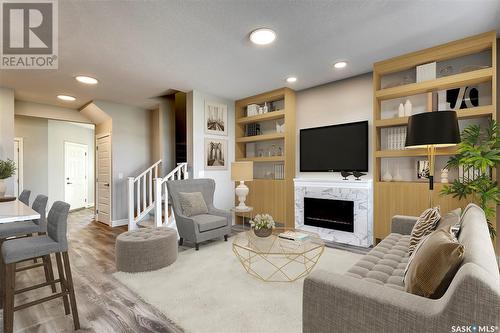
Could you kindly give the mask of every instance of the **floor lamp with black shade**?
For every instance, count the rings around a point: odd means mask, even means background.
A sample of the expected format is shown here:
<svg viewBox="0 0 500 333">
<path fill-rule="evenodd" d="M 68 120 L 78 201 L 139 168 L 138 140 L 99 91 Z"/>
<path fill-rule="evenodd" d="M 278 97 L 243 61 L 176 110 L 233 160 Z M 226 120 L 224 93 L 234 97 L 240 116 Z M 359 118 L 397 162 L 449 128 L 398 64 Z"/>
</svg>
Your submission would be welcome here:
<svg viewBox="0 0 500 333">
<path fill-rule="evenodd" d="M 406 149 L 419 148 L 423 148 L 427 149 L 429 165 L 429 206 L 433 206 L 434 173 L 435 153 L 436 148 L 450 147 L 454 146 L 460 142 L 460 133 L 456 111 L 435 111 L 433 112 L 426 112 L 414 115 L 409 117 L 405 146 Z"/>
</svg>

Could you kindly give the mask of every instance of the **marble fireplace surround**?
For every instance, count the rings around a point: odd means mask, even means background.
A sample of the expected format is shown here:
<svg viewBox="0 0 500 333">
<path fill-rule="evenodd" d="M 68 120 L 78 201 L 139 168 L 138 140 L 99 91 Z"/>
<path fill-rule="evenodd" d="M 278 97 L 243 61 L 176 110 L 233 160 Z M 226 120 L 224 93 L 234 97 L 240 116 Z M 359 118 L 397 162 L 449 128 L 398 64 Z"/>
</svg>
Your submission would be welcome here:
<svg viewBox="0 0 500 333">
<path fill-rule="evenodd" d="M 335 242 L 357 246 L 366 247 L 373 245 L 373 193 L 372 180 L 349 180 L 306 178 L 294 178 L 295 196 L 295 228 L 318 233 L 322 239 Z M 324 199 L 354 201 L 354 232 L 348 232 L 335 230 L 312 226 L 304 225 L 304 197 Z"/>
</svg>

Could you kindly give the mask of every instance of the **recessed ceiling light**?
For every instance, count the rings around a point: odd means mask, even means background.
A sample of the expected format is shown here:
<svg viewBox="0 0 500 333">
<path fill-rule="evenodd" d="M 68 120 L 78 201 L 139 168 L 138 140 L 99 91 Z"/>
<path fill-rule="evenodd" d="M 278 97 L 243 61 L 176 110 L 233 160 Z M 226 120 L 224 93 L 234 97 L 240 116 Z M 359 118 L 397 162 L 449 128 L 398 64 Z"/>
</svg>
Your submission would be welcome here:
<svg viewBox="0 0 500 333">
<path fill-rule="evenodd" d="M 291 83 L 295 83 L 297 80 L 297 78 L 292 76 L 287 78 L 286 77 L 286 82 Z"/>
<path fill-rule="evenodd" d="M 335 63 L 334 66 L 337 69 L 341 69 L 346 67 L 347 66 L 347 62 L 345 61 L 339 61 Z"/>
<path fill-rule="evenodd" d="M 254 44 L 261 45 L 266 45 L 272 43 L 276 38 L 276 34 L 273 30 L 266 28 L 260 28 L 251 32 L 249 38 Z"/>
<path fill-rule="evenodd" d="M 98 80 L 92 77 L 86 76 L 84 76 L 80 75 L 75 77 L 76 80 L 82 83 L 87 84 L 93 85 L 98 83 Z"/>
<path fill-rule="evenodd" d="M 76 99 L 75 97 L 68 95 L 58 95 L 57 98 L 64 101 L 75 101 Z"/>
</svg>

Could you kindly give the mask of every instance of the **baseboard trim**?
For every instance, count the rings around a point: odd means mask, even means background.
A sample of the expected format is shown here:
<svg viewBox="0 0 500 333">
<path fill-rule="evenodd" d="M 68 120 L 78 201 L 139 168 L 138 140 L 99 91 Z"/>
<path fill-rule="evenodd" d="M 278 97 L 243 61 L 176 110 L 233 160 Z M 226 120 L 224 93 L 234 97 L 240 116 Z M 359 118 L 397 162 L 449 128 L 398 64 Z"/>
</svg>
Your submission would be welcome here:
<svg viewBox="0 0 500 333">
<path fill-rule="evenodd" d="M 128 225 L 128 219 L 123 219 L 119 220 L 115 220 L 111 222 L 111 227 L 116 227 L 121 226 Z"/>
</svg>

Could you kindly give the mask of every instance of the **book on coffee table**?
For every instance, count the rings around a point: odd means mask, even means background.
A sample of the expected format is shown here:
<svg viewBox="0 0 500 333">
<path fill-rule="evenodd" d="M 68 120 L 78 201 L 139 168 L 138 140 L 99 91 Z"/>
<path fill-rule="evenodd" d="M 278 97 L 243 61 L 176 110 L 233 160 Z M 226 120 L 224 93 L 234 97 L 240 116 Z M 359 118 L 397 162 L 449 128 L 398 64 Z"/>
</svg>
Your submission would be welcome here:
<svg viewBox="0 0 500 333">
<path fill-rule="evenodd" d="M 308 234 L 294 231 L 286 231 L 284 232 L 279 234 L 278 237 L 285 239 L 296 241 L 304 241 L 310 238 Z"/>
</svg>

